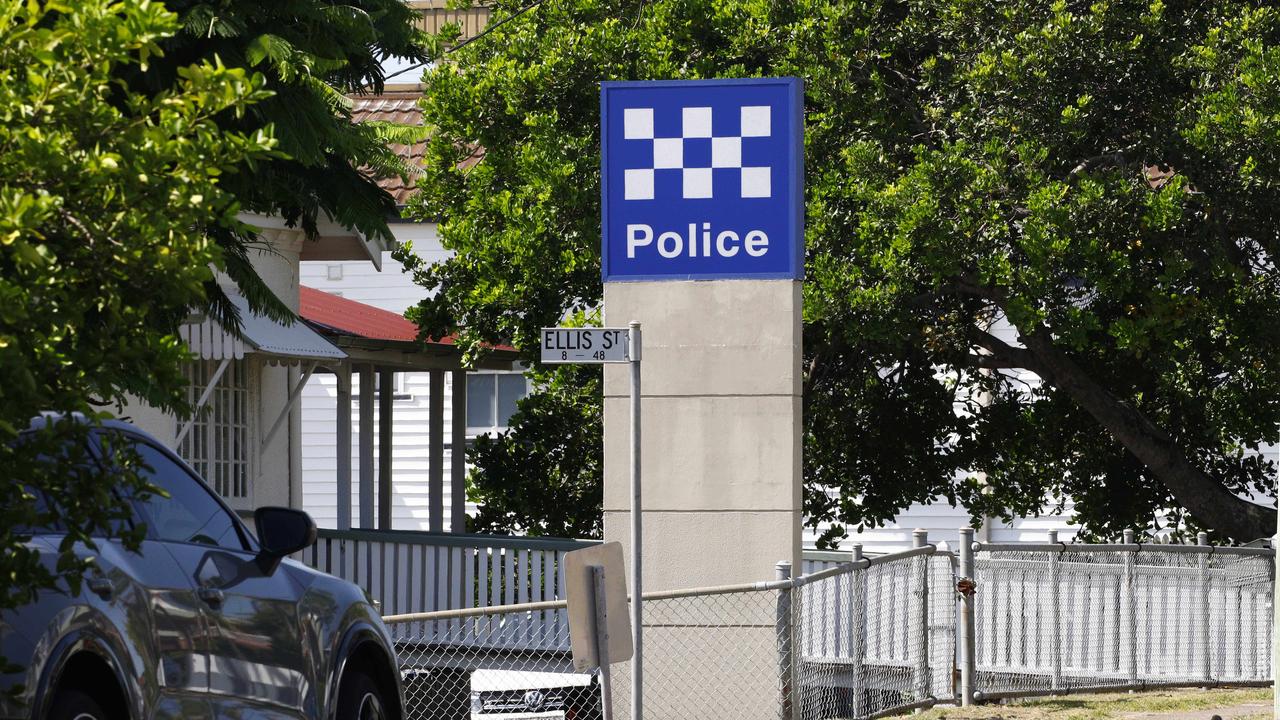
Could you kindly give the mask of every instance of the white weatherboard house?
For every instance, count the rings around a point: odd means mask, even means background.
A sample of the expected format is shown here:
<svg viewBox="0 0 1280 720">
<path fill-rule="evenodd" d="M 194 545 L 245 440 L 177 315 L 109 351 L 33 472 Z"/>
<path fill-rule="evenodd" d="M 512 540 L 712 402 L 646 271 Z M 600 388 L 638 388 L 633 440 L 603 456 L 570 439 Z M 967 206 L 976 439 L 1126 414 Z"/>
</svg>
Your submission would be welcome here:
<svg viewBox="0 0 1280 720">
<path fill-rule="evenodd" d="M 467 432 L 465 416 L 444 414 L 417 448 L 409 438 L 402 452 L 390 427 L 409 427 L 429 414 L 447 412 L 442 391 L 423 404 L 424 415 L 402 425 L 394 420 L 405 371 L 420 371 L 427 384 L 467 384 L 457 348 L 448 340 L 416 342 L 416 327 L 396 313 L 303 287 L 304 267 L 341 265 L 352 276 L 399 277 L 399 263 L 389 258 L 393 246 L 373 241 L 333 223 L 322 224 L 315 239 L 273 217 L 246 215 L 241 219 L 259 229 L 263 248 L 250 251 L 253 268 L 273 294 L 301 318 L 290 325 L 253 314 L 230 281 L 223 277 L 222 286 L 240 310 L 242 325 L 239 337 L 204 316 L 191 317 L 179 330 L 195 357 L 184 369 L 190 381 L 188 397 L 196 411 L 190 420 L 181 420 L 139 403 L 126 407 L 122 415 L 173 449 L 207 480 L 232 508 L 246 517 L 259 506 L 276 505 L 313 509 L 320 528 L 392 527 L 392 457 L 408 457 L 400 475 L 420 461 L 437 483 L 421 517 L 436 517 L 431 529 L 460 528 L 460 522 L 441 522 L 448 494 L 461 495 L 461 467 L 448 471 L 445 440 L 461 439 Z M 321 482 L 315 482 L 316 458 L 304 452 L 302 399 L 310 386 L 313 400 L 307 406 L 315 413 L 317 387 L 330 389 L 324 429 L 330 434 Z M 431 245 L 434 226 L 398 222 L 395 226 L 396 242 L 419 241 Z M 498 347 L 487 360 L 489 369 L 509 369 L 512 352 Z M 367 119 L 361 108 L 384 103 L 383 98 L 356 99 L 356 120 Z M 397 193 L 398 181 L 383 184 Z"/>
<path fill-rule="evenodd" d="M 293 401 L 306 376 L 320 366 L 343 362 L 345 354 L 301 322 L 288 326 L 249 313 L 247 305 L 228 280 L 223 286 L 242 312 L 243 336 L 237 339 L 210 319 L 195 316 L 180 331 L 197 359 L 185 366 L 190 381 L 189 398 L 199 410 L 191 421 L 182 421 L 138 403 L 125 409 L 124 416 L 174 449 L 210 482 L 235 510 L 246 513 L 261 505 L 301 505 L 301 457 L 298 428 L 300 418 Z M 289 309 L 298 310 L 298 263 L 315 254 L 367 263 L 380 262 L 384 248 L 335 225 L 321 227 L 321 239 L 307 242 L 300 229 L 289 228 L 276 218 L 249 215 L 241 219 L 259 228 L 266 248 L 252 252 L 253 267 L 270 289 Z"/>
</svg>

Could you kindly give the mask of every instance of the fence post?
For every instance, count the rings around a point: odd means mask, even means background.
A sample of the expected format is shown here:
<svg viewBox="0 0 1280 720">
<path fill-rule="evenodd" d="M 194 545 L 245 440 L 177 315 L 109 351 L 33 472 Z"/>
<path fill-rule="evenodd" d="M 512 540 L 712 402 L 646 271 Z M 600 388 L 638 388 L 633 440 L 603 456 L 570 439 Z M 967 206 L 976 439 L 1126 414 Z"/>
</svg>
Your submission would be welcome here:
<svg viewBox="0 0 1280 720">
<path fill-rule="evenodd" d="M 1061 553 L 1051 553 L 1049 560 L 1050 574 L 1049 601 L 1051 612 L 1050 643 L 1051 675 L 1051 690 L 1056 691 L 1062 689 L 1062 678 L 1060 598 L 1060 559 Z M 1049 544 L 1058 543 L 1057 530 L 1049 530 L 1048 535 Z"/>
<path fill-rule="evenodd" d="M 964 528 L 959 531 L 959 567 L 960 581 L 969 581 L 969 586 L 959 589 L 961 608 L 960 618 L 961 626 L 959 659 L 960 663 L 960 698 L 962 707 L 973 705 L 974 677 L 976 654 L 975 609 L 976 575 L 973 546 L 974 540 L 974 528 Z"/>
<path fill-rule="evenodd" d="M 778 653 L 778 669 L 781 692 L 781 720 L 791 720 L 794 716 L 793 704 L 794 682 L 795 678 L 793 646 L 794 638 L 793 611 L 793 588 L 789 585 L 779 589 L 776 612 L 777 649 Z M 792 570 L 790 561 L 780 561 L 775 566 L 775 578 L 779 581 L 791 580 Z"/>
<path fill-rule="evenodd" d="M 1202 659 L 1202 679 L 1207 683 L 1213 683 L 1211 654 L 1210 649 L 1210 623 L 1211 619 L 1210 606 L 1210 554 L 1197 554 L 1200 590 L 1199 594 L 1200 608 L 1198 628 L 1199 632 L 1199 642 Z M 1204 532 L 1199 532 L 1197 538 L 1197 544 L 1201 546 L 1209 546 L 1209 535 Z"/>
<path fill-rule="evenodd" d="M 854 664 L 852 702 L 852 714 L 854 718 L 861 718 L 864 714 L 865 701 L 864 697 L 865 693 L 866 616 L 866 582 L 865 570 L 860 567 L 863 559 L 863 548 L 861 544 L 853 544 L 851 557 L 854 567 L 850 575 L 851 589 L 851 604 L 850 615 L 852 632 L 851 657 Z"/>
<path fill-rule="evenodd" d="M 1123 554 L 1122 606 L 1121 611 L 1121 643 L 1127 642 L 1128 647 L 1124 650 L 1126 659 L 1129 684 L 1132 689 L 1138 687 L 1138 645 L 1136 616 L 1137 594 L 1135 571 L 1137 551 Z M 1134 544 L 1135 534 L 1131 528 L 1123 531 L 1123 542 L 1127 545 Z"/>
<path fill-rule="evenodd" d="M 916 676 L 915 680 L 917 700 L 922 701 L 931 696 L 931 685 L 929 663 L 929 599 L 928 576 L 928 556 L 918 556 L 916 560 L 919 566 L 918 586 L 920 590 L 920 600 L 917 610 L 916 624 L 919 632 L 916 645 L 917 659 L 915 672 Z M 917 529 L 913 533 L 913 547 L 922 548 L 928 545 L 927 530 Z"/>
</svg>

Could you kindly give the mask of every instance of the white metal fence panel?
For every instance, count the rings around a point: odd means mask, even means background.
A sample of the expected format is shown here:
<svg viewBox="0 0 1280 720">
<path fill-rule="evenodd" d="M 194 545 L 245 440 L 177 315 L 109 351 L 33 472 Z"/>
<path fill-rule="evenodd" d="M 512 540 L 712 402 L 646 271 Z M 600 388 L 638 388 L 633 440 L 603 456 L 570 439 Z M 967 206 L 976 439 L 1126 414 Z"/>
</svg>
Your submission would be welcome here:
<svg viewBox="0 0 1280 720">
<path fill-rule="evenodd" d="M 951 555 L 929 548 L 842 564 L 821 574 L 800 579 L 795 595 L 796 679 L 796 718 L 860 718 L 952 701 L 954 697 L 955 615 L 953 565 Z"/>
<path fill-rule="evenodd" d="M 984 698 L 1060 693 L 1095 689 L 1269 682 L 1274 558 L 1270 551 L 1203 546 L 1133 545 L 1066 545 L 982 546 L 976 557 L 976 670 L 978 695 Z"/>
</svg>

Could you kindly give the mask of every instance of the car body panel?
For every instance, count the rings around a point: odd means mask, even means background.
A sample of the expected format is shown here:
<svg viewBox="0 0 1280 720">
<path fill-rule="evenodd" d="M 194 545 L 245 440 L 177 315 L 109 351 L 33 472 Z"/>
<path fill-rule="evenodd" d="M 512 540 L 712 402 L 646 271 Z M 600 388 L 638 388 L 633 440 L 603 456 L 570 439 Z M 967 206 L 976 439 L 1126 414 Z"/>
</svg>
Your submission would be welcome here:
<svg viewBox="0 0 1280 720">
<path fill-rule="evenodd" d="M 260 557 L 256 543 L 241 521 L 218 499 L 244 535 L 245 550 L 148 538 L 136 554 L 114 540 L 96 540 L 97 549 L 77 548 L 77 555 L 94 560 L 79 594 L 45 591 L 30 605 L 0 614 L 0 654 L 23 670 L 0 676 L 0 718 L 44 717 L 70 658 L 81 652 L 92 652 L 111 666 L 125 694 L 132 720 L 179 718 L 334 718 L 345 659 L 364 643 L 374 643 L 387 666 L 367 670 L 395 680 L 385 704 L 403 708 L 391 639 L 375 608 L 357 586 L 287 559 L 274 567 Z M 38 533 L 29 541 L 52 570 L 61 533 Z M 107 426 L 152 444 L 199 482 L 182 460 L 134 427 L 111 421 Z M 202 589 L 221 590 L 222 602 L 212 602 Z M 3 692 L 17 685 L 24 687 L 12 697 Z"/>
<path fill-rule="evenodd" d="M 313 691 L 316 669 L 303 653 L 298 602 L 308 588 L 287 572 L 263 573 L 254 554 L 198 545 L 166 543 L 166 547 L 191 574 L 188 578 L 197 588 L 219 592 L 221 600 L 212 604 L 202 600 L 202 611 L 210 630 L 206 649 L 208 656 L 208 690 L 218 718 L 229 714 L 223 703 L 239 709 L 246 702 L 262 708 L 258 715 L 296 717 L 315 714 Z"/>
</svg>

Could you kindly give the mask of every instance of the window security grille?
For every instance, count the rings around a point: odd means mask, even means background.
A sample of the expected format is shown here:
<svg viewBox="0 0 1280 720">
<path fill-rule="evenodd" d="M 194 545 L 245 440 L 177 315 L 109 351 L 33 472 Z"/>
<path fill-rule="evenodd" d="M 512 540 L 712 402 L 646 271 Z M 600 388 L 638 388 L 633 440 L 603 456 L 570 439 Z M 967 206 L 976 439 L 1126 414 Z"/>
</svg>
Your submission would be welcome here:
<svg viewBox="0 0 1280 720">
<path fill-rule="evenodd" d="M 249 508 L 252 502 L 251 473 L 252 458 L 249 403 L 250 398 L 247 360 L 232 360 L 215 387 L 206 404 L 197 414 L 190 430 L 179 446 L 178 453 L 235 509 Z M 189 382 L 187 400 L 193 406 L 200 399 L 221 361 L 197 361 L 186 364 L 186 374 Z"/>
</svg>

